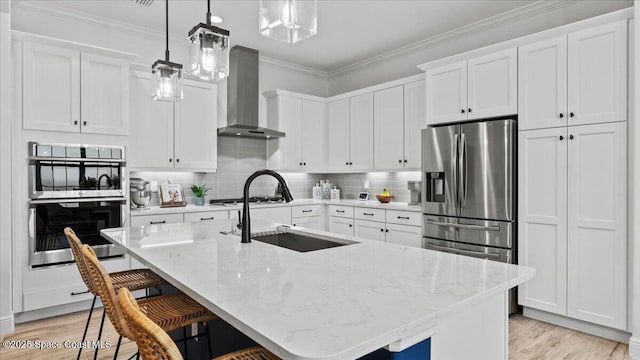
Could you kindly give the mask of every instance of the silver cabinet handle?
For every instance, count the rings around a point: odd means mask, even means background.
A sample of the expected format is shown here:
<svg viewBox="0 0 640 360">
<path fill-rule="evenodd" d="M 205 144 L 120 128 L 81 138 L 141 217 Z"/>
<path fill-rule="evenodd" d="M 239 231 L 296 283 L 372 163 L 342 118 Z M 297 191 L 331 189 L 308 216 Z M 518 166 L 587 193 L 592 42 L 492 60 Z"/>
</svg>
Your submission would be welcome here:
<svg viewBox="0 0 640 360">
<path fill-rule="evenodd" d="M 470 256 L 475 257 L 483 257 L 495 259 L 500 259 L 500 254 L 492 254 L 488 253 L 471 251 L 445 247 L 428 243 L 426 248 L 430 248 L 429 247 L 447 252 Z"/>
<path fill-rule="evenodd" d="M 498 226 L 484 226 L 480 225 L 460 224 L 451 223 L 429 220 L 427 220 L 427 223 L 434 225 L 441 226 L 446 226 L 457 227 L 467 229 L 479 230 L 496 231 L 500 231 L 500 227 Z"/>
</svg>

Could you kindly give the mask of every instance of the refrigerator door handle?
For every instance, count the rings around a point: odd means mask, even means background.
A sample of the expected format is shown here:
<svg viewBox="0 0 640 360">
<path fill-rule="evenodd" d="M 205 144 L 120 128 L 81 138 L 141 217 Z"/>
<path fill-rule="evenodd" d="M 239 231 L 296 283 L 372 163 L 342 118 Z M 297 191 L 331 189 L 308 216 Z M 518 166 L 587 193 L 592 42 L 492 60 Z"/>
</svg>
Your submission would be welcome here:
<svg viewBox="0 0 640 360">
<path fill-rule="evenodd" d="M 444 222 L 439 221 L 427 220 L 427 223 L 430 224 L 440 226 L 446 226 L 462 228 L 467 229 L 477 230 L 496 231 L 500 231 L 500 227 L 498 226 L 485 226 L 479 225 L 463 224 Z"/>
<path fill-rule="evenodd" d="M 459 160 L 459 134 L 454 134 L 454 152 L 453 173 L 452 171 L 453 179 L 452 183 L 454 188 L 454 206 L 456 210 L 456 215 L 460 216 L 459 209 L 459 186 L 458 182 Z"/>
<path fill-rule="evenodd" d="M 442 251 L 457 254 L 470 256 L 478 258 L 478 257 L 483 258 L 500 260 L 500 255 L 491 253 L 479 252 L 446 247 L 429 243 L 426 248 L 431 248 Z"/>
<path fill-rule="evenodd" d="M 460 178 L 459 184 L 460 188 L 460 214 L 462 214 L 462 210 L 466 206 L 467 194 L 468 173 L 467 155 L 467 149 L 466 134 L 461 134 L 460 144 L 461 148 L 460 155 L 460 172 L 459 170 Z"/>
</svg>

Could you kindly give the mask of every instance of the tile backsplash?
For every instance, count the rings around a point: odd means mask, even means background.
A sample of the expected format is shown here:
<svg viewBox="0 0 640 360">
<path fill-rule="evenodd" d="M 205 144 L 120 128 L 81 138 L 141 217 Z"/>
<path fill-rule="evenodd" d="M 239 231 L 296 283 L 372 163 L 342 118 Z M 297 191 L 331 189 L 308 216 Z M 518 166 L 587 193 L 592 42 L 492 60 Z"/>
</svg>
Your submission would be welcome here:
<svg viewBox="0 0 640 360">
<path fill-rule="evenodd" d="M 156 181 L 160 183 L 169 180 L 173 183 L 178 183 L 183 186 L 188 203 L 193 203 L 193 195 L 190 189 L 191 184 L 201 185 L 206 184 L 209 189 L 206 200 L 217 198 L 238 198 L 242 197 L 244 182 L 254 171 L 266 168 L 266 151 L 265 140 L 227 137 L 218 137 L 218 162 L 217 173 L 202 173 L 167 171 L 151 171 L 131 172 L 131 177 L 139 177 L 149 181 Z M 394 197 L 394 201 L 407 202 L 409 198 L 409 192 L 407 188 L 407 180 L 420 180 L 420 171 L 408 171 L 395 173 L 377 172 L 350 174 L 330 174 L 282 173 L 294 197 L 299 199 L 312 197 L 312 187 L 321 179 L 328 179 L 341 190 L 341 198 L 346 199 L 355 199 L 360 191 L 364 189 L 364 180 L 369 180 L 369 191 L 371 199 L 375 200 L 374 194 L 380 194 L 385 187 Z M 250 190 L 250 196 L 257 196 L 274 195 L 278 181 L 268 176 L 261 176 L 252 183 Z M 157 193 L 153 193 L 151 205 L 159 204 Z"/>
</svg>

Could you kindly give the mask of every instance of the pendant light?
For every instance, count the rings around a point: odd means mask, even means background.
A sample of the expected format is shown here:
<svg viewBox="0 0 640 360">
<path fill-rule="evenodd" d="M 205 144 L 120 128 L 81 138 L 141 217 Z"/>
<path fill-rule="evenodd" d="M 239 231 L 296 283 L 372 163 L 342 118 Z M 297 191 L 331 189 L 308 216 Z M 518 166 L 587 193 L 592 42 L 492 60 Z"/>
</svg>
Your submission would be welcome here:
<svg viewBox="0 0 640 360">
<path fill-rule="evenodd" d="M 154 100 L 163 101 L 177 101 L 182 100 L 183 96 L 182 85 L 182 64 L 171 62 L 169 58 L 169 42 L 168 19 L 168 0 L 165 0 L 165 7 L 166 35 L 166 41 L 165 60 L 158 60 L 152 64 L 152 70 L 154 89 L 152 96 Z"/>
<path fill-rule="evenodd" d="M 294 43 L 313 36 L 317 34 L 317 0 L 260 0 L 259 27 L 261 35 L 281 41 L 289 43 Z"/>
<path fill-rule="evenodd" d="M 194 76 L 207 81 L 217 82 L 226 79 L 229 74 L 229 31 L 212 25 L 211 20 L 210 0 L 207 0 L 207 6 L 206 23 L 200 23 L 192 28 L 188 34 L 189 39 L 191 43 L 190 48 L 190 67 L 189 72 Z"/>
</svg>

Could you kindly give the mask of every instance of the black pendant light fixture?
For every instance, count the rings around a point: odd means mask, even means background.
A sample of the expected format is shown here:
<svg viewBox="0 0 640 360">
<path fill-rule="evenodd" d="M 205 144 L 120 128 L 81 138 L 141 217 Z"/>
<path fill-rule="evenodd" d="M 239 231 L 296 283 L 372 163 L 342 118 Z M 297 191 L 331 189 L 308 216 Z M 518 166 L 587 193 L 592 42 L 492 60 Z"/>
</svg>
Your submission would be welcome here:
<svg viewBox="0 0 640 360">
<path fill-rule="evenodd" d="M 169 56 L 168 5 L 168 0 L 165 1 L 166 40 L 165 60 L 158 60 L 153 63 L 152 68 L 154 91 L 152 95 L 154 100 L 163 101 L 178 101 L 183 98 L 182 85 L 182 64 L 171 62 Z"/>
<path fill-rule="evenodd" d="M 229 31 L 212 25 L 211 18 L 210 0 L 207 0 L 207 6 L 206 23 L 200 23 L 192 28 L 188 34 L 189 39 L 191 43 L 190 48 L 190 62 L 189 73 L 199 78 L 207 81 L 216 82 L 225 79 L 229 74 Z"/>
</svg>

